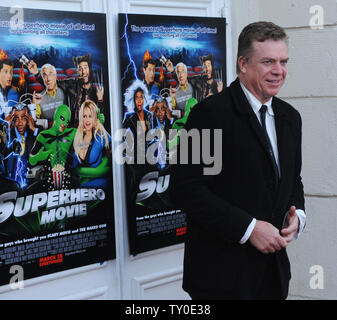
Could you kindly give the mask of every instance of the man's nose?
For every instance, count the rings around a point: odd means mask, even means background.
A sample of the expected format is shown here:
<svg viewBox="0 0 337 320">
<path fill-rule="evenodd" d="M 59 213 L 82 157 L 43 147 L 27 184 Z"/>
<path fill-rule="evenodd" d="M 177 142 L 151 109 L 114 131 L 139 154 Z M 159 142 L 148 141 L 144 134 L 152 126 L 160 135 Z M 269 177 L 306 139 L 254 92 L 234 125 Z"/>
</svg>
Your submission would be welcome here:
<svg viewBox="0 0 337 320">
<path fill-rule="evenodd" d="M 273 67 L 272 72 L 275 74 L 282 74 L 283 70 L 283 68 L 284 68 L 280 62 L 276 62 Z"/>
</svg>

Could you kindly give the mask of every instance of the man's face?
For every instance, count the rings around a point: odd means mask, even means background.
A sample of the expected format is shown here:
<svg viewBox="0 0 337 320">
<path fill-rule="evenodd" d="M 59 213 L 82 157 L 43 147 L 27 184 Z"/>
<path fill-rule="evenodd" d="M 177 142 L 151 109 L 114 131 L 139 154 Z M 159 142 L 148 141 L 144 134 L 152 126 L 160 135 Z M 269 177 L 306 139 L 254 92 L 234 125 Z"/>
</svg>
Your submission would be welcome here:
<svg viewBox="0 0 337 320">
<path fill-rule="evenodd" d="M 43 68 L 42 75 L 43 78 L 48 91 L 52 91 L 55 90 L 56 86 L 56 82 L 57 78 L 56 74 L 53 68 L 51 67 L 45 67 L 47 68 Z"/>
<path fill-rule="evenodd" d="M 24 109 L 20 111 L 19 110 L 15 110 L 14 119 L 14 124 L 17 129 L 21 135 L 23 135 L 26 129 L 27 123 L 27 111 L 28 110 Z"/>
<path fill-rule="evenodd" d="M 135 101 L 136 111 L 141 111 L 143 109 L 144 99 L 143 92 L 141 91 L 137 91 L 135 95 Z"/>
<path fill-rule="evenodd" d="M 204 61 L 203 65 L 203 69 L 204 75 L 208 78 L 206 79 L 210 79 L 212 78 L 212 74 L 213 70 L 211 61 L 210 60 L 206 60 L 207 61 Z"/>
<path fill-rule="evenodd" d="M 148 63 L 146 70 L 144 67 L 143 69 L 145 77 L 145 79 L 148 85 L 149 84 L 150 84 L 154 82 L 155 72 L 155 65 L 149 63 L 149 65 Z"/>
<path fill-rule="evenodd" d="M 178 66 L 176 69 L 178 80 L 181 86 L 185 86 L 187 82 L 187 73 L 186 69 L 182 66 Z"/>
<path fill-rule="evenodd" d="M 254 49 L 252 55 L 247 61 L 240 57 L 239 60 L 239 64 L 241 58 L 241 70 L 239 77 L 244 84 L 261 103 L 265 103 L 272 97 L 278 94 L 279 91 L 284 83 L 287 74 L 287 70 L 286 66 L 288 61 L 288 55 L 287 46 L 285 42 L 281 40 L 273 41 L 275 40 L 267 40 L 263 42 L 258 42 L 256 41 L 252 44 Z"/>
<path fill-rule="evenodd" d="M 166 112 L 166 105 L 164 101 L 163 101 L 159 103 L 158 101 L 157 106 L 156 113 L 158 118 L 161 123 L 163 123 Z"/>
<path fill-rule="evenodd" d="M 11 86 L 13 75 L 13 66 L 7 65 L 8 64 L 3 64 L 3 68 L 0 71 L 0 84 L 3 89 L 5 89 L 10 86 Z"/>
<path fill-rule="evenodd" d="M 88 63 L 89 62 L 83 61 L 79 63 L 78 70 L 79 77 L 83 79 L 84 83 L 89 83 L 90 71 Z"/>
</svg>

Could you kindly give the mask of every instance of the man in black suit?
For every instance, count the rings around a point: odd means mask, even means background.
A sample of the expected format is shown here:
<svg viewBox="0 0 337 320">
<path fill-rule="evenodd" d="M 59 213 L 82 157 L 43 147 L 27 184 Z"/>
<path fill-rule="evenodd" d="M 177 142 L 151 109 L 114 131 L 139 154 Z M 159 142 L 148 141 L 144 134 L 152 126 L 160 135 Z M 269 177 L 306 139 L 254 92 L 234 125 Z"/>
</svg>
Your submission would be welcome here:
<svg viewBox="0 0 337 320">
<path fill-rule="evenodd" d="M 213 147 L 222 149 L 222 171 L 216 176 L 204 175 L 205 165 L 177 165 L 173 195 L 178 204 L 187 214 L 188 231 L 185 246 L 183 287 L 193 299 L 283 299 L 287 298 L 290 276 L 290 266 L 285 247 L 298 236 L 305 226 L 304 196 L 300 173 L 301 169 L 301 116 L 292 106 L 276 97 L 286 78 L 288 57 L 287 48 L 287 37 L 283 29 L 270 22 L 258 22 L 246 26 L 241 33 L 239 39 L 237 66 L 238 78 L 222 92 L 204 100 L 194 107 L 185 126 L 186 131 L 196 127 L 202 135 L 202 129 L 222 129 L 222 143 Z"/>
</svg>

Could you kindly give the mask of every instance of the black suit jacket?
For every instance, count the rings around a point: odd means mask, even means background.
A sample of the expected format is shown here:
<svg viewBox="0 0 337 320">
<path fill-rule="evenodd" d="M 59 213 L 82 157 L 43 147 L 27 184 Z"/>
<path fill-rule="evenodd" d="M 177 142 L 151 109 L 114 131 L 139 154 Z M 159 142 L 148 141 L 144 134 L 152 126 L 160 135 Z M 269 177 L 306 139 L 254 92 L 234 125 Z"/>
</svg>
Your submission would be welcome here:
<svg viewBox="0 0 337 320">
<path fill-rule="evenodd" d="M 222 129 L 222 172 L 215 176 L 203 176 L 203 165 L 178 165 L 175 172 L 172 198 L 187 212 L 188 229 L 185 247 L 183 289 L 191 294 L 213 298 L 237 298 L 252 299 L 266 269 L 269 259 L 275 257 L 283 296 L 287 296 L 290 277 L 290 265 L 285 249 L 269 255 L 262 254 L 247 241 L 244 245 L 239 242 L 253 218 L 270 222 L 281 231 L 284 217 L 292 204 L 298 209 L 304 209 L 303 187 L 300 174 L 301 168 L 301 119 L 299 113 L 289 104 L 275 97 L 272 102 L 275 118 L 281 177 L 279 184 L 276 178 L 263 130 L 256 116 L 248 102 L 237 79 L 219 94 L 207 98 L 193 108 L 188 119 L 185 129 L 189 130 L 193 128 Z"/>
</svg>

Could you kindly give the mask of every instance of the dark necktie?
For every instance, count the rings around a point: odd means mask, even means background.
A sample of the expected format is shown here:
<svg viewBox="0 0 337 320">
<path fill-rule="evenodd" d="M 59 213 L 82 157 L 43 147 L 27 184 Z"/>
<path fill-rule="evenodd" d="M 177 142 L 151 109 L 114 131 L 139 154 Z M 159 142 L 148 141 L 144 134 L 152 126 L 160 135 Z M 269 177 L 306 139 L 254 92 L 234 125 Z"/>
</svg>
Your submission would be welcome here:
<svg viewBox="0 0 337 320">
<path fill-rule="evenodd" d="M 268 149 L 268 151 L 271 157 L 273 164 L 274 170 L 278 181 L 280 178 L 278 168 L 276 160 L 271 144 L 268 133 L 266 129 L 266 124 L 265 122 L 267 107 L 266 105 L 262 105 L 260 109 L 260 114 L 261 124 L 266 137 Z"/>
</svg>

